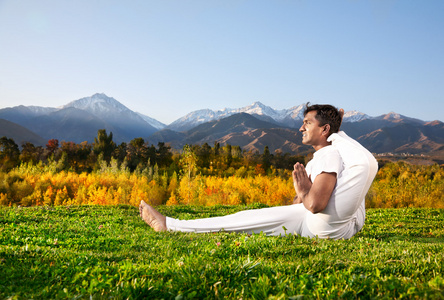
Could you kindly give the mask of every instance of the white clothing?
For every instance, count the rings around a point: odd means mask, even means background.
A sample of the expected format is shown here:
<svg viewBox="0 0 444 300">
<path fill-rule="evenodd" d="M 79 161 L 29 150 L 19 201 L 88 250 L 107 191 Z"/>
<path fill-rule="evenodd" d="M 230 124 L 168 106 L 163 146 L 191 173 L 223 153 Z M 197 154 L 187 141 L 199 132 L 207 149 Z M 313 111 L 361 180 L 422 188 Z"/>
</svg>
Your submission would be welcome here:
<svg viewBox="0 0 444 300">
<path fill-rule="evenodd" d="M 195 232 L 199 233 L 208 232 L 213 232 L 222 230 L 235 232 L 256 233 L 263 232 L 268 235 L 282 235 L 295 233 L 301 236 L 338 239 L 342 238 L 347 239 L 352 237 L 363 227 L 365 219 L 365 196 L 376 174 L 378 166 L 376 161 L 372 154 L 357 142 L 349 137 L 343 131 L 330 136 L 328 140 L 332 142 L 331 146 L 324 147 L 315 152 L 313 159 L 307 164 L 306 171 L 313 183 L 316 176 L 323 172 L 333 172 L 337 174 L 337 183 L 330 199 L 325 209 L 321 212 L 314 214 L 307 210 L 303 204 L 298 204 L 242 211 L 234 214 L 225 216 L 192 220 L 180 220 L 167 217 L 166 222 L 167 228 L 172 231 Z"/>
</svg>

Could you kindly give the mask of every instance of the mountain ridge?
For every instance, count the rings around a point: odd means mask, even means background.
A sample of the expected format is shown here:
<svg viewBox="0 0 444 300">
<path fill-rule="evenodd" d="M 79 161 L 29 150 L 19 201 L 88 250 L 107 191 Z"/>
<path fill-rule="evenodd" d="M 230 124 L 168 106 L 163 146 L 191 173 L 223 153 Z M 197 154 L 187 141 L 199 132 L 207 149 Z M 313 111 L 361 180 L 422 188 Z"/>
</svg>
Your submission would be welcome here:
<svg viewBox="0 0 444 300">
<path fill-rule="evenodd" d="M 92 142 L 100 128 L 112 132 L 115 143 L 128 142 L 134 138 L 141 137 L 150 143 L 162 142 L 169 143 L 174 147 L 180 148 L 185 143 L 211 143 L 215 142 L 235 144 L 249 150 L 262 151 L 264 146 L 269 146 L 271 151 L 306 151 L 307 147 L 301 144 L 299 129 L 302 123 L 304 104 L 297 105 L 287 109 L 274 109 L 257 101 L 247 106 L 239 108 L 226 108 L 216 111 L 209 109 L 203 109 L 191 112 L 168 125 L 162 123 L 150 117 L 133 111 L 112 97 L 97 93 L 91 96 L 75 100 L 56 108 L 23 105 L 10 108 L 0 109 L 0 119 L 5 119 L 27 129 L 46 140 L 53 138 L 79 143 L 85 141 Z M 371 151 L 376 153 L 389 152 L 431 153 L 444 150 L 444 124 L 438 120 L 427 122 L 392 112 L 374 117 L 358 111 L 345 111 L 342 128 L 351 136 L 359 141 Z"/>
</svg>

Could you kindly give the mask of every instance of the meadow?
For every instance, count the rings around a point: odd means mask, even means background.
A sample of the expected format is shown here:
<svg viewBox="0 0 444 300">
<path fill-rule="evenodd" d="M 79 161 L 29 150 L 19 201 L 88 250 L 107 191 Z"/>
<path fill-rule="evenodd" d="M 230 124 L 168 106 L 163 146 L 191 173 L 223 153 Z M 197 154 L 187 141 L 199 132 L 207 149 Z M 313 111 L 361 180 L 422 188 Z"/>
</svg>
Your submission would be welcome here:
<svg viewBox="0 0 444 300">
<path fill-rule="evenodd" d="M 139 218 L 137 207 L 129 205 L 67 205 L 63 206 L 0 207 L 0 299 L 7 299 L 185 299 L 205 298 L 212 299 L 393 299 L 444 299 L 444 210 L 428 208 L 368 209 L 366 226 L 351 240 L 325 240 L 304 238 L 297 236 L 267 237 L 261 234 L 248 235 L 222 232 L 209 234 L 154 232 Z M 160 211 L 171 216 L 188 219 L 228 214 L 239 210 L 265 207 L 265 204 L 202 206 L 188 205 L 158 206 Z"/>
<path fill-rule="evenodd" d="M 63 143 L 59 149 L 50 143 L 40 152 L 28 145 L 14 155 L 3 149 L 0 158 L 0 299 L 193 299 L 197 298 L 218 299 L 385 299 L 444 299 L 444 167 L 437 165 L 413 165 L 402 162 L 379 162 L 380 168 L 366 198 L 367 220 L 363 230 L 350 240 L 325 240 L 304 238 L 289 234 L 282 237 L 267 237 L 261 234 L 248 235 L 222 232 L 210 234 L 176 233 L 169 232 L 155 233 L 139 218 L 137 206 L 142 198 L 169 216 L 189 219 L 222 215 L 244 210 L 291 203 L 294 193 L 290 170 L 295 161 L 306 162 L 309 158 L 280 155 L 250 155 L 230 146 L 184 149 L 183 154 L 169 154 L 165 146 L 146 148 L 142 140 L 135 140 L 123 151 L 125 159 L 110 158 L 104 159 L 98 143 L 93 146 Z"/>
</svg>

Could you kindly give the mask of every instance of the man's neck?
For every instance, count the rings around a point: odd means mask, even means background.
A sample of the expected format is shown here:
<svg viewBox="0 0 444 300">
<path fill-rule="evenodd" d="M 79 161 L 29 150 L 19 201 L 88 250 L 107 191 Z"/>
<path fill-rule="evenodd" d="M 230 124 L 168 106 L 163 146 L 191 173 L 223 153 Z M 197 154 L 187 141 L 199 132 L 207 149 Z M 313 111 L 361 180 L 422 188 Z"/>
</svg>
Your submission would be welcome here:
<svg viewBox="0 0 444 300">
<path fill-rule="evenodd" d="M 331 144 L 331 142 L 324 141 L 326 142 L 318 145 L 312 145 L 312 146 L 315 150 L 316 151 L 317 151 L 327 146 L 330 146 Z"/>
</svg>

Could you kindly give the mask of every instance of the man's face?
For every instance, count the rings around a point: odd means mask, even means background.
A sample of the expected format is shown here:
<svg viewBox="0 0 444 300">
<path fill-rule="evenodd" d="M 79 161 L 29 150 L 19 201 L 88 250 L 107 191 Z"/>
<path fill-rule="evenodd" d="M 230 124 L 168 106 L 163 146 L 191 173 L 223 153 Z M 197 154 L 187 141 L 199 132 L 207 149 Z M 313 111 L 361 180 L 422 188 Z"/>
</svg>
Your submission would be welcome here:
<svg viewBox="0 0 444 300">
<path fill-rule="evenodd" d="M 321 127 L 319 121 L 315 118 L 317 111 L 309 111 L 304 118 L 303 123 L 299 130 L 302 134 L 302 143 L 306 145 L 312 145 L 317 151 L 317 148 L 325 146 L 326 138 L 322 134 L 324 130 L 325 125 Z"/>
</svg>

